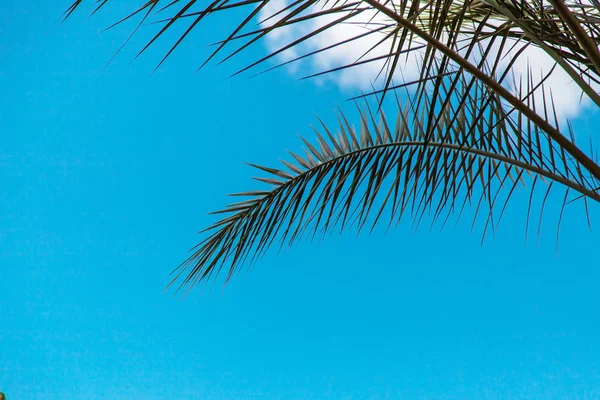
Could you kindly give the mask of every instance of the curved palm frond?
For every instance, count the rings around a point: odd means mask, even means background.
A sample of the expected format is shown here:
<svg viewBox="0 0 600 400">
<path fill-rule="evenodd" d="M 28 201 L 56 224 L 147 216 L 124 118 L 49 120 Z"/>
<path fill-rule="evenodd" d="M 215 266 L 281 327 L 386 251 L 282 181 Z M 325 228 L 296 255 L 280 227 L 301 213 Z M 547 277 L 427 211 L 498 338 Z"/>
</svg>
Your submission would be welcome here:
<svg viewBox="0 0 600 400">
<path fill-rule="evenodd" d="M 441 102 L 426 94 L 418 103 L 398 100 L 399 112 L 394 126 L 381 113 L 379 122 L 369 107 L 360 108 L 360 130 L 355 130 L 340 111 L 337 133 L 322 123 L 316 132 L 318 143 L 314 145 L 303 139 L 307 149 L 303 156 L 292 153 L 293 162 L 283 162 L 285 168 L 254 166 L 269 175 L 255 179 L 269 185 L 269 189 L 233 195 L 250 197 L 215 213 L 226 216 L 205 230 L 208 235 L 194 250 L 193 255 L 175 271 L 175 281 L 180 281 L 181 286 L 190 288 L 218 273 L 227 264 L 227 281 L 241 265 L 262 255 L 274 241 L 291 244 L 308 232 L 325 234 L 338 225 L 342 229 L 355 225 L 360 230 L 369 222 L 372 229 L 387 214 L 390 225 L 397 223 L 404 214 L 409 214 L 417 226 L 426 213 L 431 213 L 433 221 L 446 221 L 456 213 L 459 218 L 467 204 L 475 207 L 475 219 L 479 214 L 485 217 L 484 235 L 488 229 L 495 230 L 510 198 L 518 186 L 525 187 L 525 178 L 532 178 L 531 192 L 542 182 L 546 183 L 548 193 L 555 183 L 588 199 L 600 202 L 599 182 L 577 162 L 565 155 L 564 151 L 525 124 L 518 114 L 508 115 L 501 106 L 499 97 L 478 82 L 463 81 L 454 87 L 444 86 L 438 99 L 451 98 L 451 102 Z M 436 109 L 440 116 L 433 125 L 428 122 L 429 109 Z"/>
<path fill-rule="evenodd" d="M 478 52 L 473 50 L 483 42 L 498 38 L 503 40 L 502 50 L 507 46 L 506 39 L 521 40 L 541 48 L 555 60 L 596 104 L 600 105 L 600 96 L 588 82 L 600 82 L 598 78 L 599 71 L 589 54 L 599 50 L 591 44 L 597 43 L 598 33 L 597 22 L 600 17 L 600 9 L 595 2 L 591 5 L 579 0 L 568 2 L 568 8 L 563 1 L 553 0 L 550 5 L 547 1 L 493 0 L 434 1 L 404 0 L 380 2 L 376 0 L 291 0 L 270 11 L 260 22 L 257 28 L 251 28 L 252 22 L 274 4 L 274 0 L 216 0 L 203 7 L 198 0 L 173 1 L 148 0 L 119 23 L 140 13 L 143 22 L 156 7 L 161 12 L 171 11 L 172 15 L 161 21 L 165 24 L 139 53 L 143 52 L 178 21 L 189 21 L 188 27 L 160 61 L 159 66 L 202 20 L 213 14 L 234 9 L 250 9 L 225 39 L 221 41 L 206 62 L 223 51 L 228 44 L 240 43 L 223 60 L 228 59 L 252 45 L 282 29 L 313 21 L 309 32 L 243 68 L 240 72 L 260 64 L 288 50 L 296 48 L 325 31 L 344 24 L 361 23 L 367 28 L 364 34 L 345 39 L 299 57 L 307 56 L 358 40 L 369 35 L 379 35 L 381 39 L 356 62 L 335 68 L 333 71 L 373 62 L 386 61 L 381 73 L 385 72 L 382 97 L 393 87 L 392 81 L 402 56 L 417 53 L 422 56 L 418 83 L 428 82 L 445 74 L 447 66 L 455 66 L 465 73 L 475 76 L 512 106 L 517 109 L 588 169 L 596 178 L 600 178 L 600 167 L 566 137 L 554 126 L 477 65 Z M 76 0 L 67 11 L 67 17 L 82 4 L 82 0 Z M 107 4 L 109 0 L 103 0 L 93 12 Z M 378 28 L 372 29 L 374 21 L 378 21 Z M 467 48 L 466 54 L 461 54 L 461 48 Z M 561 11 L 561 5 L 567 8 L 567 12 Z"/>
<path fill-rule="evenodd" d="M 597 48 L 592 50 L 593 44 L 598 44 L 600 13 L 599 3 L 579 0 L 571 1 L 470 0 L 450 1 L 399 0 L 379 2 L 375 0 L 291 0 L 287 1 L 263 0 L 214 0 L 207 5 L 197 0 L 145 0 L 132 12 L 116 22 L 113 26 L 139 15 L 142 23 L 146 21 L 151 12 L 166 13 L 165 17 L 156 21 L 164 25 L 140 52 L 144 51 L 178 22 L 188 22 L 188 26 L 164 56 L 162 63 L 189 34 L 205 19 L 213 14 L 240 9 L 250 9 L 242 13 L 243 18 L 218 45 L 208 59 L 224 51 L 228 44 L 241 43 L 223 59 L 228 59 L 253 44 L 283 29 L 311 22 L 312 30 L 247 67 L 243 70 L 259 64 L 289 49 L 298 47 L 323 32 L 343 24 L 363 25 L 366 30 L 363 34 L 347 38 L 307 54 L 301 55 L 299 59 L 374 35 L 381 39 L 360 58 L 362 63 L 380 61 L 379 57 L 368 56 L 389 45 L 389 51 L 384 51 L 392 65 L 397 53 L 420 50 L 421 46 L 412 46 L 416 34 L 407 27 L 402 26 L 384 9 L 411 22 L 415 26 L 426 31 L 438 40 L 447 35 L 463 35 L 462 41 L 475 42 L 500 34 L 516 39 L 529 41 L 553 54 L 553 58 L 565 68 L 571 67 L 585 78 L 598 82 L 600 70 L 590 53 L 600 57 Z M 64 13 L 65 20 L 86 1 L 76 0 Z M 96 13 L 110 1 L 98 1 L 92 13 Z M 352 67 L 355 62 L 342 67 Z M 394 73 L 392 67 L 387 75 Z M 258 19 L 258 26 L 252 23 Z"/>
<path fill-rule="evenodd" d="M 418 225 L 427 212 L 444 223 L 455 213 L 459 218 L 468 203 L 475 207 L 475 216 L 486 215 L 484 233 L 495 228 L 515 190 L 530 179 L 530 210 L 536 186 L 548 185 L 542 203 L 542 212 L 551 189 L 565 188 L 564 204 L 576 200 L 600 202 L 600 164 L 577 146 L 572 130 L 565 135 L 556 116 L 551 93 L 544 83 L 554 69 L 536 81 L 532 69 L 515 77 L 513 66 L 531 45 L 544 51 L 598 107 L 600 98 L 597 88 L 600 83 L 600 5 L 597 1 L 443 0 L 214 0 L 207 5 L 195 0 L 147 0 L 117 24 L 141 15 L 140 26 L 153 11 L 170 14 L 158 22 L 164 24 L 140 52 L 144 52 L 177 22 L 187 23 L 187 27 L 161 59 L 159 67 L 204 19 L 216 13 L 238 10 L 241 17 L 204 63 L 222 54 L 224 62 L 258 42 L 287 28 L 307 25 L 311 28 L 237 72 L 239 73 L 261 65 L 292 49 L 300 54 L 269 69 L 371 38 L 373 44 L 359 59 L 308 76 L 315 76 L 373 63 L 380 67 L 381 86 L 364 96 L 379 96 L 380 122 L 368 107 L 360 110 L 360 131 L 353 130 L 342 111 L 337 134 L 325 125 L 317 132 L 318 144 L 305 143 L 308 149 L 305 156 L 293 154 L 294 162 L 285 162 L 286 169 L 257 167 L 271 176 L 257 179 L 271 186 L 266 190 L 241 193 L 250 198 L 216 213 L 227 215 L 205 231 L 209 236 L 194 249 L 194 254 L 175 271 L 175 280 L 188 288 L 218 273 L 227 264 L 228 278 L 249 258 L 256 259 L 278 238 L 282 243 L 292 243 L 307 232 L 328 232 L 337 225 L 375 226 L 387 211 L 391 225 L 408 213 Z M 364 27 L 364 33 L 342 38 L 317 49 L 306 50 L 304 45 L 329 29 L 358 24 Z M 392 128 L 383 115 L 384 98 L 409 85 L 415 89 L 396 104 L 398 111 L 396 125 Z M 418 78 L 408 82 L 397 79 L 410 55 L 416 65 Z M 76 0 L 64 15 L 68 18 L 84 1 Z M 101 0 L 93 13 L 110 2 Z"/>
</svg>

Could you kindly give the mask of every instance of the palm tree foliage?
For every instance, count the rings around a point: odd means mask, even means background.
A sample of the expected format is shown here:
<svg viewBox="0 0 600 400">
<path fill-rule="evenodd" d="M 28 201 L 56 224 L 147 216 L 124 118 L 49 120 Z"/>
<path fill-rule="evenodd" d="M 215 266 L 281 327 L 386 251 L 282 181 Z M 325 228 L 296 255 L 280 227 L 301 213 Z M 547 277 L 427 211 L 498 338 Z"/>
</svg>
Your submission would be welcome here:
<svg viewBox="0 0 600 400">
<path fill-rule="evenodd" d="M 313 236 L 354 225 L 360 229 L 386 221 L 390 227 L 408 213 L 417 226 L 427 212 L 444 225 L 452 215 L 460 217 L 468 204 L 484 219 L 484 233 L 496 228 L 514 191 L 519 187 L 530 190 L 527 225 L 535 190 L 545 185 L 541 211 L 551 189 L 564 189 L 563 206 L 559 211 L 559 225 L 565 203 L 573 201 L 600 202 L 600 164 L 578 146 L 569 123 L 565 131 L 557 117 L 554 96 L 546 81 L 558 69 L 562 69 L 594 104 L 600 107 L 600 98 L 597 89 L 600 84 L 600 1 L 444 0 L 214 0 L 207 5 L 195 0 L 147 0 L 117 23 L 139 16 L 141 26 L 155 11 L 163 15 L 161 28 L 141 50 L 141 54 L 177 22 L 188 24 L 185 30 L 166 52 L 159 66 L 204 19 L 216 13 L 237 10 L 243 15 L 204 63 L 222 54 L 222 62 L 280 30 L 302 25 L 311 28 L 237 72 L 247 71 L 292 49 L 301 54 L 274 67 L 294 62 L 371 37 L 374 44 L 356 61 L 311 75 L 330 73 L 371 63 L 380 66 L 379 86 L 361 96 L 368 99 L 358 107 L 358 130 L 340 109 L 337 127 L 320 122 L 315 141 L 302 139 L 306 147 L 304 155 L 293 154 L 280 168 L 255 166 L 266 175 L 257 179 L 268 185 L 265 189 L 235 195 L 248 197 L 217 212 L 223 218 L 204 231 L 206 238 L 193 249 L 193 255 L 176 270 L 175 281 L 188 288 L 219 273 L 225 266 L 228 280 L 241 265 L 263 254 L 272 243 L 290 244 L 307 233 Z M 555 63 L 554 68 L 537 80 L 532 69 L 521 75 L 514 74 L 514 64 L 532 46 L 544 51 Z M 302 53 L 303 45 L 324 32 L 345 24 L 362 25 L 364 32 Z M 410 57 L 418 69 L 418 78 L 408 82 L 398 78 Z M 383 112 L 391 95 L 395 116 L 390 119 Z M 78 0 L 64 14 L 68 18 L 84 1 Z M 95 12 L 116 0 L 98 0 Z"/>
</svg>

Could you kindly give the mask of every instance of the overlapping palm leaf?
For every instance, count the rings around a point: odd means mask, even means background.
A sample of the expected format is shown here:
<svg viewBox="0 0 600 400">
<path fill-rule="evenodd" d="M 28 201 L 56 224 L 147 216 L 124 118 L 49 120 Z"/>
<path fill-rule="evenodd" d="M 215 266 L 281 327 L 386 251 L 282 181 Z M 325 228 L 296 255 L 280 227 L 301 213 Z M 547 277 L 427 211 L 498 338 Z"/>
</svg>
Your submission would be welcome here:
<svg viewBox="0 0 600 400">
<path fill-rule="evenodd" d="M 161 64 L 204 19 L 213 14 L 238 9 L 242 11 L 242 22 L 232 24 L 231 33 L 223 39 L 209 58 L 221 53 L 230 45 L 234 46 L 230 53 L 225 53 L 227 59 L 277 31 L 313 20 L 312 30 L 242 69 L 248 69 L 290 49 L 295 48 L 319 34 L 342 24 L 361 23 L 365 26 L 365 34 L 344 39 L 303 55 L 299 58 L 358 40 L 366 35 L 377 35 L 380 39 L 357 61 L 334 70 L 385 60 L 382 96 L 393 87 L 392 82 L 403 56 L 416 52 L 422 53 L 419 82 L 429 81 L 443 74 L 448 63 L 433 63 L 443 57 L 466 72 L 475 76 L 499 95 L 513 107 L 517 108 L 562 146 L 571 155 L 583 163 L 596 177 L 600 177 L 600 168 L 556 129 L 475 64 L 479 53 L 473 50 L 466 57 L 461 50 L 495 38 L 509 38 L 527 42 L 544 49 L 592 100 L 600 106 L 600 97 L 588 82 L 594 82 L 600 70 L 600 64 L 596 66 L 585 44 L 597 37 L 597 20 L 600 8 L 596 2 L 573 1 L 567 2 L 577 28 L 572 28 L 559 13 L 550 11 L 549 4 L 566 4 L 561 1 L 474 0 L 462 1 L 437 0 L 433 1 L 411 0 L 380 1 L 374 0 L 292 0 L 274 8 L 259 25 L 254 24 L 263 11 L 275 4 L 275 0 L 215 0 L 206 5 L 196 0 L 148 0 L 121 21 L 140 15 L 143 23 L 153 10 L 171 14 L 163 21 L 163 26 L 142 50 L 142 53 L 178 21 L 189 25 L 162 59 Z M 82 4 L 82 0 L 77 0 L 66 12 L 67 17 Z M 95 11 L 109 4 L 110 0 L 101 0 Z M 592 52 L 600 57 L 597 47 L 591 46 Z M 441 65 L 442 71 L 435 70 L 432 65 Z M 373 25 L 375 19 L 383 22 Z"/>
<path fill-rule="evenodd" d="M 600 194 L 594 190 L 600 183 L 552 142 L 526 123 L 522 115 L 515 111 L 508 115 L 501 106 L 499 97 L 476 80 L 462 80 L 450 90 L 451 80 L 444 84 L 435 98 L 426 93 L 416 104 L 416 97 L 408 94 L 398 98 L 398 114 L 390 121 L 382 113 L 378 118 L 368 104 L 360 109 L 360 128 L 354 129 L 343 113 L 339 112 L 339 124 L 333 128 L 320 123 L 314 142 L 302 139 L 306 147 L 304 154 L 291 153 L 291 160 L 278 167 L 254 166 L 265 175 L 256 179 L 267 185 L 264 189 L 235 194 L 247 198 L 217 212 L 223 218 L 204 231 L 206 238 L 196 247 L 193 254 L 176 272 L 176 279 L 183 287 L 191 287 L 225 269 L 229 279 L 241 265 L 261 255 L 273 244 L 291 244 L 304 235 L 322 235 L 335 229 L 373 227 L 379 222 L 393 226 L 407 213 L 416 225 L 429 213 L 432 221 L 444 224 L 452 216 L 459 218 L 468 207 L 485 220 L 484 232 L 495 229 L 512 194 L 519 188 L 534 191 L 545 185 L 547 191 L 559 187 L 566 189 L 565 202 L 578 196 L 600 202 Z M 428 124 L 429 109 L 435 109 L 440 116 L 435 124 Z"/>
<path fill-rule="evenodd" d="M 231 25 L 230 33 L 219 42 L 206 62 L 221 54 L 221 62 L 283 29 L 310 23 L 311 28 L 238 72 L 246 71 L 293 49 L 300 54 L 276 67 L 372 37 L 374 44 L 356 61 L 313 74 L 332 73 L 370 63 L 380 65 L 379 86 L 365 95 L 378 97 L 377 104 L 361 109 L 357 132 L 340 110 L 338 128 L 322 125 L 317 131 L 317 142 L 305 141 L 306 155 L 296 155 L 282 168 L 257 167 L 269 175 L 258 179 L 271 186 L 264 190 L 243 193 L 250 198 L 217 213 L 226 217 L 206 230 L 207 237 L 194 250 L 193 254 L 176 272 L 176 280 L 188 288 L 226 268 L 229 277 L 246 261 L 262 254 L 273 242 L 290 243 L 307 233 L 322 234 L 338 227 L 374 225 L 386 218 L 391 225 L 408 213 L 417 225 L 427 212 L 443 224 L 453 215 L 460 216 L 468 204 L 475 208 L 475 216 L 485 216 L 484 233 L 495 228 L 512 194 L 520 187 L 531 191 L 529 210 L 535 190 L 546 184 L 541 210 L 550 191 L 558 187 L 565 189 L 564 201 L 581 200 L 587 208 L 587 200 L 599 201 L 600 166 L 575 143 L 573 133 L 565 134 L 555 114 L 553 94 L 544 83 L 554 70 L 537 80 L 532 70 L 516 77 L 511 69 L 529 46 L 541 48 L 598 107 L 600 99 L 596 89 L 600 81 L 600 3 L 596 1 L 440 0 L 288 0 L 215 0 L 207 5 L 196 0 L 148 0 L 117 23 L 140 16 L 140 26 L 154 11 L 164 14 L 161 28 L 140 52 L 144 52 L 178 21 L 188 26 L 166 52 L 159 66 L 202 21 L 213 14 L 238 9 L 241 20 Z M 345 24 L 361 24 L 365 31 L 308 51 L 302 46 L 320 34 Z M 397 96 L 395 124 L 383 117 L 385 97 Z M 410 55 L 418 70 L 418 78 L 407 83 L 400 75 Z M 78 0 L 65 13 L 68 18 L 83 2 Z M 99 0 L 95 12 L 115 0 Z M 398 98 L 398 91 L 408 86 L 412 88 Z"/>
<path fill-rule="evenodd" d="M 139 16 L 144 23 L 153 11 L 166 15 L 161 21 L 164 25 L 141 51 L 145 50 L 177 22 L 186 23 L 188 27 L 167 52 L 164 61 L 189 33 L 201 26 L 201 22 L 212 14 L 239 9 L 245 10 L 241 22 L 233 23 L 231 32 L 217 47 L 215 51 L 209 58 L 225 50 L 229 43 L 235 46 L 233 51 L 225 54 L 225 59 L 279 30 L 314 21 L 313 30 L 257 61 L 258 64 L 290 48 L 296 47 L 334 26 L 345 23 L 364 24 L 365 33 L 355 37 L 350 37 L 299 57 L 301 58 L 372 35 L 380 37 L 376 46 L 363 55 L 361 63 L 379 61 L 379 57 L 369 57 L 385 46 L 390 46 L 388 54 L 390 65 L 396 63 L 397 54 L 421 48 L 411 44 L 417 35 L 408 26 L 403 26 L 385 13 L 384 8 L 404 18 L 415 26 L 425 30 L 438 40 L 449 33 L 463 35 L 463 41 L 478 41 L 499 34 L 531 42 L 552 53 L 555 60 L 587 79 L 598 82 L 599 67 L 593 63 L 573 32 L 565 28 L 565 22 L 552 6 L 551 1 L 489 0 L 434 1 L 412 0 L 377 1 L 373 0 L 301 0 L 279 1 L 275 11 L 268 13 L 258 26 L 254 24 L 263 11 L 276 0 L 214 0 L 207 5 L 197 0 L 149 0 L 142 3 L 117 23 Z M 591 38 L 599 38 L 600 7 L 597 1 L 585 1 L 578 0 L 565 2 L 579 22 L 579 27 Z M 68 17 L 85 1 L 76 0 L 64 14 Z M 95 12 L 115 0 L 98 0 Z M 353 63 L 340 67 L 350 67 L 357 64 Z M 393 74 L 393 68 L 389 68 L 388 75 Z"/>
</svg>

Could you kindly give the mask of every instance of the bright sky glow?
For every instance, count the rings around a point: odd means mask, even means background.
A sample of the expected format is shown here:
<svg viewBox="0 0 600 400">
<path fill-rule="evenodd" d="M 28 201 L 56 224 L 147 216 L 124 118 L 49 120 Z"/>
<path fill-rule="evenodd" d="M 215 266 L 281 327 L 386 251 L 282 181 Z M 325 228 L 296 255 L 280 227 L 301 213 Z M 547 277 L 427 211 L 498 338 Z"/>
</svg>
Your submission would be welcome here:
<svg viewBox="0 0 600 400">
<path fill-rule="evenodd" d="M 88 20 L 84 11 L 60 27 L 58 17 L 71 0 L 22 2 L 0 1 L 0 303 L 0 388 L 10 400 L 51 399 L 287 400 L 292 399 L 600 399 L 600 324 L 598 320 L 600 269 L 600 208 L 590 203 L 593 232 L 589 232 L 581 203 L 565 209 L 558 256 L 555 247 L 557 217 L 562 197 L 550 196 L 538 247 L 534 231 L 524 245 L 527 192 L 516 193 L 497 234 L 480 246 L 481 226 L 471 231 L 471 213 L 460 224 L 430 230 L 426 220 L 415 235 L 408 219 L 387 234 L 384 228 L 357 237 L 352 230 L 317 243 L 305 241 L 289 250 L 273 251 L 222 289 L 218 285 L 182 299 L 164 291 L 170 273 L 199 238 L 195 233 L 215 220 L 206 214 L 228 203 L 226 194 L 254 188 L 246 161 L 273 166 L 289 150 L 301 149 L 296 133 L 310 137 L 315 115 L 334 123 L 334 106 L 353 108 L 343 100 L 358 87 L 361 71 L 340 75 L 335 82 L 294 81 L 284 69 L 256 77 L 225 78 L 239 66 L 265 53 L 259 45 L 231 63 L 193 73 L 210 49 L 203 45 L 217 39 L 221 21 L 209 22 L 154 74 L 150 74 L 165 47 L 160 45 L 133 63 L 129 62 L 149 35 L 142 34 L 107 68 L 103 67 L 134 25 L 100 33 L 124 11 L 113 7 Z M 578 134 L 597 136 L 598 114 L 581 111 L 573 126 Z M 566 108 L 578 100 L 561 80 L 557 82 L 567 115 L 576 115 L 579 108 Z M 314 60 L 316 69 L 348 60 L 359 53 L 340 53 Z"/>
</svg>

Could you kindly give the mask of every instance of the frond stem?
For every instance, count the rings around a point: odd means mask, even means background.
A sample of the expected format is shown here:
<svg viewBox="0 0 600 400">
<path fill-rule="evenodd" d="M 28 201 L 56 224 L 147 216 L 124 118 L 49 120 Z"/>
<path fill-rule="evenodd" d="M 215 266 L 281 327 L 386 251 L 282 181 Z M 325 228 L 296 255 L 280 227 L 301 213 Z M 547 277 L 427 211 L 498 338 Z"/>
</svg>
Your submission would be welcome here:
<svg viewBox="0 0 600 400">
<path fill-rule="evenodd" d="M 581 26 L 576 18 L 566 5 L 563 0 L 550 0 L 550 2 L 561 18 L 567 25 L 576 38 L 583 50 L 595 66 L 597 71 L 600 71 L 600 52 L 597 46 Z"/>
<path fill-rule="evenodd" d="M 305 174 L 314 173 L 319 169 L 336 162 L 344 158 L 351 157 L 358 154 L 379 149 L 399 146 L 414 147 L 432 147 L 445 149 L 472 154 L 484 158 L 493 159 L 533 173 L 547 178 L 562 184 L 574 190 L 587 197 L 600 203 L 600 193 L 590 189 L 562 176 L 531 164 L 495 153 L 474 148 L 465 147 L 462 145 L 450 143 L 411 141 L 405 141 L 401 142 L 387 143 L 361 148 L 340 155 L 324 162 L 293 177 L 265 195 L 258 201 L 247 209 L 244 213 L 249 212 L 262 201 L 275 195 L 298 179 L 307 176 Z"/>
<path fill-rule="evenodd" d="M 548 45 L 531 31 L 524 20 L 518 18 L 507 9 L 505 7 L 501 7 L 496 1 L 492 3 L 490 3 L 498 12 L 504 15 L 514 22 L 516 26 L 520 28 L 525 34 L 516 36 L 519 39 L 523 39 L 536 45 L 551 57 L 565 71 L 590 99 L 600 107 L 600 96 L 590 85 L 569 63 L 562 54 L 558 54 L 557 50 Z M 585 65 L 585 60 L 580 58 L 579 62 Z M 577 57 L 574 53 L 572 57 L 577 58 Z"/>
<path fill-rule="evenodd" d="M 417 26 L 380 3 L 376 0 L 363 0 L 368 4 L 384 14 L 415 34 L 420 37 L 432 46 L 458 64 L 478 79 L 526 116 L 543 130 L 554 140 L 587 169 L 595 178 L 600 179 L 600 165 L 597 164 L 556 128 L 535 112 L 503 86 L 494 79 L 486 74 L 459 54 L 448 47 L 434 37 Z"/>
</svg>

